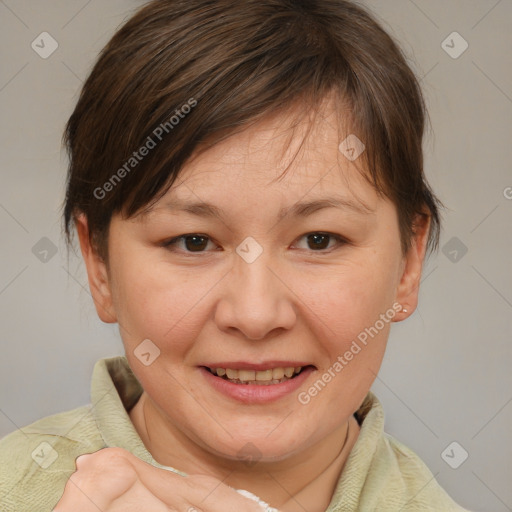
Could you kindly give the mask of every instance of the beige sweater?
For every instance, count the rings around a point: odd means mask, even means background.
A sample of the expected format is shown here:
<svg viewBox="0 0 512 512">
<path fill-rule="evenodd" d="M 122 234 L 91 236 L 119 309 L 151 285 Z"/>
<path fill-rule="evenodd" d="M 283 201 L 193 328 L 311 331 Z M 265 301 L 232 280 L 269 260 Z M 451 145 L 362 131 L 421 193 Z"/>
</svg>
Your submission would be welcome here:
<svg viewBox="0 0 512 512">
<path fill-rule="evenodd" d="M 130 420 L 127 412 L 137 401 L 143 390 L 130 369 L 124 356 L 97 361 L 93 373 L 91 391 L 91 404 L 44 418 L 10 434 L 0 440 L 0 511 L 5 512 L 50 512 L 61 497 L 67 480 L 75 470 L 75 458 L 82 454 L 94 452 L 105 447 L 121 447 L 156 467 L 163 468 L 148 452 Z M 384 418 L 382 406 L 370 391 L 357 415 L 361 425 L 360 433 L 342 472 L 327 512 L 465 512 L 440 487 L 429 470 L 416 454 L 384 432 Z M 173 468 L 165 468 L 183 474 Z"/>
</svg>

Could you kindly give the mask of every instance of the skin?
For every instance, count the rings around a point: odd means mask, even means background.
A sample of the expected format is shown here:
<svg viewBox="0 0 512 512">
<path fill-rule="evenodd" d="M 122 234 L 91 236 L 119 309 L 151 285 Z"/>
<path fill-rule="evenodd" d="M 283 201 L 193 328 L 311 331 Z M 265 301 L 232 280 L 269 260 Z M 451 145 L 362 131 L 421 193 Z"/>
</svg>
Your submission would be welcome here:
<svg viewBox="0 0 512 512">
<path fill-rule="evenodd" d="M 305 406 L 296 398 L 300 391 L 305 391 L 350 348 L 352 341 L 396 303 L 408 309 L 397 313 L 391 321 L 402 321 L 415 310 L 429 227 L 428 217 L 418 216 L 415 236 L 409 252 L 402 254 L 396 207 L 391 201 L 379 195 L 358 171 L 359 161 L 349 162 L 337 148 L 351 131 L 338 125 L 334 102 L 327 98 L 315 118 L 294 123 L 294 110 L 266 118 L 191 158 L 170 190 L 148 214 L 126 219 L 117 214 L 112 218 L 108 240 L 109 260 L 107 266 L 88 242 L 87 219 L 81 214 L 76 223 L 97 313 L 104 322 L 118 322 L 128 361 L 145 391 L 129 416 L 149 451 L 158 462 L 192 474 L 210 475 L 237 489 L 247 489 L 282 511 L 326 510 L 343 466 L 360 429 L 353 417 L 370 388 L 382 362 L 391 322 L 386 324 L 322 391 Z M 234 361 L 264 362 L 272 360 L 304 360 L 316 368 L 297 391 L 268 404 L 243 404 L 212 389 L 198 368 L 207 362 Z M 336 194 L 372 210 L 365 213 L 348 208 L 324 208 L 307 217 L 276 218 L 279 208 Z M 223 220 L 171 210 L 164 205 L 175 199 L 211 202 L 224 212 Z M 142 364 L 133 352 L 144 339 L 150 339 L 160 350 L 160 355 L 149 367 Z M 166 248 L 164 242 L 181 235 L 195 233 L 209 237 L 202 253 L 192 252 L 183 240 Z M 264 252 L 249 264 L 234 251 L 248 235 L 256 240 Z M 304 235 L 321 232 L 342 236 L 347 242 L 339 244 L 334 237 L 325 239 L 325 248 L 318 250 Z M 262 457 L 252 466 L 240 460 L 239 452 L 248 442 L 256 446 Z"/>
</svg>

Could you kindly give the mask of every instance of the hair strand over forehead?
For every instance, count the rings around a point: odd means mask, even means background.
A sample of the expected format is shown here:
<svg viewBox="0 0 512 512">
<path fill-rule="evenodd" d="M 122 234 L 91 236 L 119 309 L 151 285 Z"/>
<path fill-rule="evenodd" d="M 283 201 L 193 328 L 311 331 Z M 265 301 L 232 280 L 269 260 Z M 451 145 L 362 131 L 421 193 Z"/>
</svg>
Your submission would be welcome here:
<svg viewBox="0 0 512 512">
<path fill-rule="evenodd" d="M 111 216 L 118 213 L 131 217 L 158 200 L 174 183 L 187 160 L 192 154 L 250 124 L 302 101 L 306 109 L 316 109 L 327 94 L 334 91 L 341 107 L 350 106 L 351 130 L 366 144 L 360 164 L 377 190 L 390 198 L 397 207 L 403 251 L 410 246 L 416 215 L 427 213 L 431 219 L 429 249 L 437 248 L 440 228 L 439 203 L 425 179 L 422 148 L 426 111 L 419 83 L 398 46 L 367 10 L 349 0 L 312 0 L 305 2 L 286 0 L 156 0 L 145 5 L 120 28 L 103 50 L 84 85 L 78 102 L 67 124 L 64 139 L 70 159 L 64 208 L 64 228 L 70 244 L 73 224 L 78 214 L 84 213 L 88 221 L 90 238 L 102 256 L 107 259 L 107 237 Z M 150 138 L 155 144 L 143 158 L 135 160 L 134 152 L 148 144 Z M 169 125 L 173 115 L 179 121 Z"/>
</svg>

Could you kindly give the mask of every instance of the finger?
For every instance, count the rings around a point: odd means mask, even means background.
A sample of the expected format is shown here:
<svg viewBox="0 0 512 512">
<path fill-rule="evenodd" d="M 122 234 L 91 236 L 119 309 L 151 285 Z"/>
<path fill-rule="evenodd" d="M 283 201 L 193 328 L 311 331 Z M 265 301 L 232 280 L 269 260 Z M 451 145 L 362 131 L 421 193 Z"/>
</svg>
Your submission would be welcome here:
<svg viewBox="0 0 512 512">
<path fill-rule="evenodd" d="M 112 451 L 101 450 L 92 454 L 83 455 L 77 458 L 75 463 L 77 471 L 71 475 L 66 484 L 63 495 L 54 512 L 68 511 L 72 508 L 74 512 L 99 512 L 107 509 L 113 501 L 127 492 L 138 480 L 137 472 L 121 451 L 116 450 Z"/>
<path fill-rule="evenodd" d="M 261 512 L 266 509 L 255 501 L 240 494 L 234 489 L 221 482 L 218 478 L 207 475 L 196 475 L 182 476 L 167 470 L 157 468 L 143 461 L 129 452 L 123 450 L 122 454 L 133 466 L 144 486 L 169 507 L 180 505 L 179 509 L 188 512 L 239 512 Z"/>
</svg>

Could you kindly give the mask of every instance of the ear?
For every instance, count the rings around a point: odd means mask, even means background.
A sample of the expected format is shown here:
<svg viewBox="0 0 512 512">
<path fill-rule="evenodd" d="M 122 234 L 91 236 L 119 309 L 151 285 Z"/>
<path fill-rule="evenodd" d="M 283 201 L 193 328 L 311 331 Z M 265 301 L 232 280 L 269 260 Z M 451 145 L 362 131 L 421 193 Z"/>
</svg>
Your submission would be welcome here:
<svg viewBox="0 0 512 512">
<path fill-rule="evenodd" d="M 425 257 L 428 239 L 431 216 L 427 213 L 417 215 L 414 221 L 413 229 L 414 233 L 412 242 L 410 247 L 403 259 L 401 280 L 398 287 L 396 301 L 402 305 L 403 310 L 395 317 L 397 322 L 403 320 L 412 314 L 417 307 L 419 290 L 423 265 Z"/>
<path fill-rule="evenodd" d="M 87 269 L 89 285 L 91 293 L 98 315 L 103 322 L 108 323 L 115 323 L 117 319 L 113 305 L 111 287 L 106 265 L 104 261 L 99 255 L 94 247 L 90 244 L 88 224 L 85 214 L 80 214 L 76 221 L 76 226 L 78 234 L 82 256 Z"/>
</svg>

